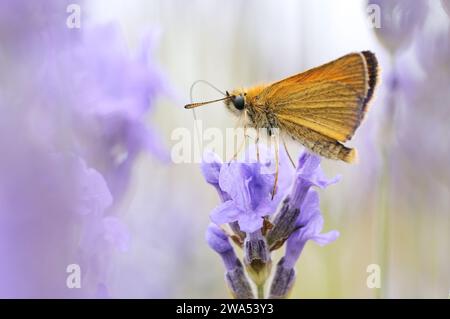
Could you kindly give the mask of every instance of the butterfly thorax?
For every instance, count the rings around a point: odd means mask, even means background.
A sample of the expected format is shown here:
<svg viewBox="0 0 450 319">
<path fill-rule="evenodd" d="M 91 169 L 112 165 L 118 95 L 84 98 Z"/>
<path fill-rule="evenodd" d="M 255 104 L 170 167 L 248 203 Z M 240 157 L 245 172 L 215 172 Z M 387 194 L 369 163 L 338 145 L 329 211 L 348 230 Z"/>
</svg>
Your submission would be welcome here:
<svg viewBox="0 0 450 319">
<path fill-rule="evenodd" d="M 259 85 L 246 89 L 242 89 L 234 90 L 228 94 L 237 97 L 236 99 L 232 99 L 226 103 L 228 109 L 237 116 L 242 116 L 246 111 L 248 122 L 247 120 L 247 125 L 256 129 L 265 128 L 267 129 L 269 134 L 271 134 L 273 128 L 278 128 L 278 121 L 270 106 L 260 99 L 260 94 L 268 85 Z M 243 97 L 244 104 L 242 109 L 239 104 L 239 99 Z"/>
</svg>

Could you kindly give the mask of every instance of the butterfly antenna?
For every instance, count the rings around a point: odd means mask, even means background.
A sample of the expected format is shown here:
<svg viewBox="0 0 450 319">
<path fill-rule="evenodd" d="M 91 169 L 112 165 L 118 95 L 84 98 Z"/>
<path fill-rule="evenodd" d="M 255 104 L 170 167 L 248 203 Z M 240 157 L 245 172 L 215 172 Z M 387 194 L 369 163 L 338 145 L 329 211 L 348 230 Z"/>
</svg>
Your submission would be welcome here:
<svg viewBox="0 0 450 319">
<path fill-rule="evenodd" d="M 192 83 L 190 90 L 191 101 L 192 103 L 192 93 L 194 88 L 198 83 L 202 83 L 207 85 L 209 86 L 218 92 L 225 96 L 227 96 L 227 94 L 222 91 L 215 86 L 209 82 L 204 80 L 198 80 Z"/>
<path fill-rule="evenodd" d="M 215 102 L 229 98 L 231 98 L 229 95 L 223 92 L 215 86 L 209 82 L 204 80 L 198 80 L 194 82 L 193 82 L 190 88 L 190 101 L 191 103 L 185 106 L 185 108 L 192 109 L 193 113 L 194 123 L 197 134 L 198 139 L 200 139 L 200 132 L 199 128 L 197 124 L 197 116 L 195 110 L 192 108 L 206 104 Z M 225 96 L 225 98 L 207 102 L 199 103 L 193 103 L 193 92 L 194 88 L 198 83 L 202 83 L 207 85 L 209 86 L 218 92 Z M 201 145 L 200 140 L 197 141 L 198 145 Z"/>
<path fill-rule="evenodd" d="M 208 104 L 217 102 L 225 100 L 230 99 L 233 97 L 231 96 L 226 96 L 226 97 L 218 99 L 207 101 L 202 102 L 192 103 L 185 105 L 184 109 L 191 109 Z"/>
<path fill-rule="evenodd" d="M 197 80 L 191 85 L 190 92 L 190 97 L 191 103 L 186 105 L 185 106 L 186 109 L 190 109 L 198 107 L 204 105 L 220 101 L 226 100 L 231 98 L 231 96 L 227 93 L 225 93 L 209 82 L 204 80 Z M 217 99 L 208 101 L 202 102 L 193 103 L 193 90 L 194 88 L 198 83 L 202 83 L 207 85 L 221 94 L 224 95 L 224 98 Z"/>
</svg>

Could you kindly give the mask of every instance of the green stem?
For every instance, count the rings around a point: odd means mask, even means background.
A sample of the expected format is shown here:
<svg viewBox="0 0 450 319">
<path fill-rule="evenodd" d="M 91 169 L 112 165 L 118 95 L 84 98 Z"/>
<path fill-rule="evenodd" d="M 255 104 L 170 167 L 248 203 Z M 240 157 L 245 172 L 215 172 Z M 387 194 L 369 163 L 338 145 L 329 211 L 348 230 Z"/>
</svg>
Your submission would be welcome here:
<svg viewBox="0 0 450 319">
<path fill-rule="evenodd" d="M 386 298 L 388 290 L 389 262 L 389 240 L 390 200 L 389 200 L 391 188 L 390 181 L 391 166 L 390 159 L 390 152 L 392 148 L 394 140 L 394 136 L 393 127 L 397 111 L 396 88 L 391 86 L 388 97 L 387 104 L 387 114 L 385 126 L 385 133 L 383 137 L 384 143 L 381 150 L 382 154 L 382 163 L 379 194 L 378 235 L 378 255 L 381 271 L 381 285 L 380 289 L 376 289 L 376 298 Z M 396 65 L 395 56 L 392 56 L 391 64 L 395 75 L 396 69 Z"/>
<path fill-rule="evenodd" d="M 264 284 L 260 284 L 262 285 L 257 285 L 257 298 L 260 299 L 265 299 L 264 292 Z"/>
<path fill-rule="evenodd" d="M 388 279 L 387 281 L 389 270 L 389 199 L 388 201 L 389 193 L 389 171 L 386 157 L 383 155 L 383 169 L 380 184 L 380 194 L 378 228 L 378 243 L 379 247 L 378 252 L 380 262 L 381 274 L 381 285 L 380 289 L 376 289 L 376 298 L 380 299 L 386 297 L 388 289 Z"/>
</svg>

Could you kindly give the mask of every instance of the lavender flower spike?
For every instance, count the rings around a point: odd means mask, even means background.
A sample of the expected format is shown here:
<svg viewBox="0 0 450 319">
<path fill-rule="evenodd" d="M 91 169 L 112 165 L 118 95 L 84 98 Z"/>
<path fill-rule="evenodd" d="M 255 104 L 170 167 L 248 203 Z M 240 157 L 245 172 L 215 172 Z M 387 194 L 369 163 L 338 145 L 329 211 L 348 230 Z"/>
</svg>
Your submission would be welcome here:
<svg viewBox="0 0 450 319">
<path fill-rule="evenodd" d="M 320 168 L 320 157 L 305 152 L 300 157 L 297 170 L 289 169 L 282 157 L 280 157 L 279 182 L 277 186 L 277 195 L 272 199 L 271 193 L 274 183 L 274 173 L 270 168 L 274 155 L 269 151 L 260 161 L 222 163 L 214 153 L 205 154 L 202 166 L 202 172 L 207 182 L 215 187 L 223 201 L 210 215 L 212 222 L 208 228 L 206 238 L 210 246 L 222 256 L 226 269 L 226 282 L 235 298 L 254 298 L 241 262 L 237 257 L 227 237 L 219 227 L 223 224 L 229 224 L 235 233 L 244 234 L 237 241 L 236 236 L 230 236 L 243 250 L 243 262 L 247 274 L 257 289 L 257 298 L 264 299 L 266 295 L 264 289 L 272 271 L 272 260 L 271 251 L 281 247 L 287 241 L 285 256 L 279 261 L 270 288 L 269 298 L 286 298 L 295 282 L 295 272 L 294 267 L 306 242 L 311 239 L 321 244 L 326 244 L 338 238 L 338 231 L 321 234 L 323 222 L 319 209 L 319 196 L 312 186 L 323 188 L 338 181 L 340 177 L 328 180 Z M 252 158 L 252 150 L 248 149 L 246 157 L 247 160 Z M 284 198 L 281 209 L 277 212 L 278 204 Z M 269 218 L 275 214 L 275 219 Z"/>
<path fill-rule="evenodd" d="M 295 270 L 292 268 L 286 268 L 284 265 L 284 257 L 278 262 L 277 266 L 273 281 L 272 280 L 269 299 L 286 299 L 289 295 L 295 282 L 296 275 L 295 274 Z"/>
<path fill-rule="evenodd" d="M 305 199 L 311 188 L 313 186 L 324 188 L 339 181 L 340 177 L 339 175 L 334 178 L 329 180 L 325 177 L 323 172 L 320 167 L 320 157 L 309 153 L 303 153 L 299 160 L 298 166 L 293 187 L 289 196 L 283 201 L 283 205 L 273 221 L 274 226 L 268 234 L 267 238 L 270 249 L 273 250 L 281 247 L 286 240 L 295 229 L 296 220 L 303 210 L 308 210 L 309 208 L 304 206 Z M 318 197 L 317 199 L 317 206 L 318 204 Z"/>
<path fill-rule="evenodd" d="M 201 166 L 201 170 L 206 182 L 215 187 L 217 191 L 222 202 L 228 201 L 230 198 L 226 192 L 222 191 L 219 185 L 219 178 L 221 169 L 223 165 L 222 161 L 217 154 L 211 151 L 206 151 L 203 156 L 203 158 Z"/>
<path fill-rule="evenodd" d="M 220 188 L 219 183 L 219 178 L 221 169 L 224 165 L 221 160 L 217 154 L 211 151 L 206 151 L 203 156 L 201 167 L 202 174 L 207 182 L 215 188 L 220 198 L 222 203 L 230 200 L 230 196 L 224 191 Z M 234 233 L 236 234 L 241 242 L 245 239 L 245 233 L 241 231 L 241 230 L 237 221 L 234 221 L 229 224 Z"/>
<path fill-rule="evenodd" d="M 273 214 L 275 212 L 278 202 L 277 200 L 271 200 L 271 192 L 274 182 L 274 175 L 261 173 L 261 163 L 248 163 L 232 162 L 223 165 L 220 171 L 219 181 L 220 189 L 225 192 L 230 196 L 230 200 L 226 201 L 213 210 L 210 215 L 211 219 L 215 224 L 220 225 L 237 221 L 241 230 L 247 233 L 252 233 L 262 228 L 263 224 L 263 217 Z"/>
<path fill-rule="evenodd" d="M 254 297 L 252 289 L 244 272 L 242 264 L 235 254 L 234 250 L 229 241 L 228 238 L 220 228 L 214 224 L 210 224 L 207 229 L 206 236 L 206 240 L 209 246 L 221 256 L 226 268 L 225 280 L 231 293 L 234 298 L 243 299 L 253 299 Z"/>
<path fill-rule="evenodd" d="M 321 233 L 323 226 L 323 219 L 320 213 L 318 195 L 314 190 L 309 190 L 306 196 L 299 216 L 295 225 L 296 229 L 287 240 L 285 255 L 280 261 L 277 266 L 276 273 L 272 282 L 270 293 L 270 298 L 287 298 L 295 280 L 295 272 L 294 267 L 307 241 L 311 239 L 322 246 L 332 242 L 338 238 L 339 232 L 335 231 L 331 231 L 322 235 Z"/>
</svg>

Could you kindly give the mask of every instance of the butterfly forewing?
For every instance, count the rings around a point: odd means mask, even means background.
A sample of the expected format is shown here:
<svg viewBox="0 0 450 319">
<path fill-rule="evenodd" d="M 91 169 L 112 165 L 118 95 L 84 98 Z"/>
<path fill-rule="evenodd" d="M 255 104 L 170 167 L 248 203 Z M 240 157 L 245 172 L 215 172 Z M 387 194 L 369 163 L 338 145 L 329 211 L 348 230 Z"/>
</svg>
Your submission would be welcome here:
<svg viewBox="0 0 450 319">
<path fill-rule="evenodd" d="M 300 125 L 324 136 L 342 142 L 349 140 L 357 129 L 364 115 L 367 103 L 370 98 L 376 83 L 376 66 L 371 65 L 377 61 L 371 52 L 362 52 L 360 53 L 353 53 L 326 64 L 275 83 L 269 86 L 261 92 L 259 100 L 264 102 L 264 107 L 268 108 L 276 115 L 281 126 Z"/>
</svg>

